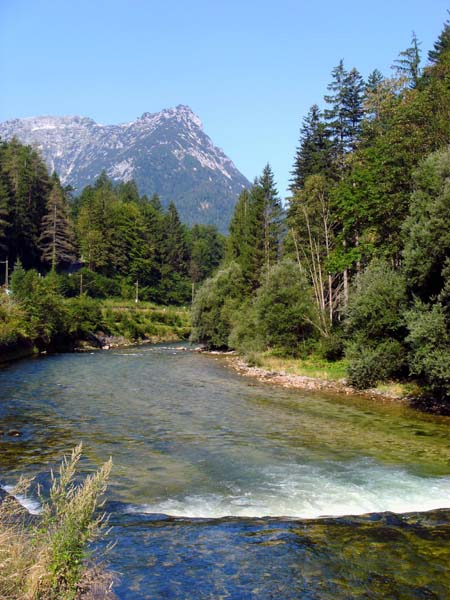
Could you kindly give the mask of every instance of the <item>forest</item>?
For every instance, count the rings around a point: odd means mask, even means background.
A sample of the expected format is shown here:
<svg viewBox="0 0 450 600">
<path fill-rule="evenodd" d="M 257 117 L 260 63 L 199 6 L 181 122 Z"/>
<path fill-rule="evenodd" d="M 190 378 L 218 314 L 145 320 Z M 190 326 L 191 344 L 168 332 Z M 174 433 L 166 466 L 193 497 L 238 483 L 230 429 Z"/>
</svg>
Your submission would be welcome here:
<svg viewBox="0 0 450 600">
<path fill-rule="evenodd" d="M 420 42 L 413 33 L 411 44 L 393 63 L 393 75 L 388 79 L 375 69 L 365 81 L 356 68 L 348 69 L 341 60 L 333 70 L 322 110 L 315 103 L 303 120 L 298 148 L 294 159 L 290 189 L 291 195 L 284 210 L 269 164 L 250 189 L 241 193 L 230 227 L 225 259 L 216 274 L 205 282 L 193 301 L 193 338 L 215 348 L 234 348 L 251 358 L 256 353 L 269 350 L 274 355 L 301 357 L 316 355 L 328 361 L 345 360 L 348 381 L 356 388 L 366 389 L 386 380 L 413 380 L 432 396 L 448 402 L 450 391 L 450 25 L 448 21 L 422 66 Z"/>
<path fill-rule="evenodd" d="M 319 356 L 329 362 L 345 360 L 348 380 L 355 388 L 368 388 L 383 380 L 413 380 L 435 397 L 448 402 L 450 391 L 450 25 L 448 21 L 423 65 L 421 44 L 413 33 L 411 45 L 395 59 L 391 78 L 375 69 L 365 81 L 356 68 L 347 69 L 342 59 L 333 70 L 322 108 L 313 104 L 301 125 L 299 142 L 293 164 L 289 198 L 284 203 L 278 193 L 270 165 L 239 197 L 226 239 L 211 225 L 183 226 L 173 202 L 165 212 L 157 195 L 141 196 L 134 181 L 114 185 L 104 173 L 78 195 L 47 170 L 37 151 L 14 140 L 0 144 L 0 249 L 7 284 L 14 294 L 0 296 L 0 344 L 6 345 L 26 336 L 41 348 L 51 347 L 55 339 L 101 327 L 97 300 L 109 298 L 138 299 L 165 305 L 192 305 L 192 341 L 216 349 L 235 349 L 249 358 L 267 350 L 280 357 Z"/>
</svg>

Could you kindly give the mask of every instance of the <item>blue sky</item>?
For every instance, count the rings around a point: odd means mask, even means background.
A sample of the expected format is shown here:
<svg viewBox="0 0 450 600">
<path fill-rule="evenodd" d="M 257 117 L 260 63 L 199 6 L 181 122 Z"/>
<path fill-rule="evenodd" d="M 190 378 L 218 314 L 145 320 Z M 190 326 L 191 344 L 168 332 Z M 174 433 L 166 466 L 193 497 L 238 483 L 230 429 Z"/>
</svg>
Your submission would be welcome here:
<svg viewBox="0 0 450 600">
<path fill-rule="evenodd" d="M 267 161 L 272 165 L 280 192 L 284 195 L 288 183 L 302 118 L 314 102 L 321 104 L 333 67 L 343 58 L 348 68 L 356 66 L 365 77 L 376 67 L 387 76 L 398 53 L 409 45 L 413 30 L 421 41 L 424 58 L 442 29 L 448 6 L 445 0 L 380 0 L 371 3 L 355 0 L 278 1 L 222 0 L 161 1 L 147 0 L 0 0 L 0 121 L 16 117 L 75 114 L 89 116 L 102 123 L 118 123 L 133 120 L 144 112 L 153 112 L 179 104 L 188 104 L 203 121 L 206 133 L 223 149 L 250 180 L 259 174 Z"/>
</svg>

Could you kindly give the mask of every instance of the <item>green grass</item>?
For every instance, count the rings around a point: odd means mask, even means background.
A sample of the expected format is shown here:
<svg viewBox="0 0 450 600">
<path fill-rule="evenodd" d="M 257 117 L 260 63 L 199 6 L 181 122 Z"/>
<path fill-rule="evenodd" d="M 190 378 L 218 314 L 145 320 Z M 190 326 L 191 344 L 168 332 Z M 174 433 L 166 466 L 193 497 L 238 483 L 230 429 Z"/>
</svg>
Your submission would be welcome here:
<svg viewBox="0 0 450 600">
<path fill-rule="evenodd" d="M 278 357 L 269 351 L 267 352 L 259 353 L 251 358 L 254 364 L 268 370 L 294 375 L 306 376 L 316 378 L 332 381 L 337 381 L 346 377 L 347 373 L 347 361 L 341 360 L 334 362 L 330 362 L 318 356 L 312 355 L 307 358 Z"/>
<path fill-rule="evenodd" d="M 112 335 L 122 336 L 132 341 L 136 341 L 145 339 L 153 341 L 172 341 L 188 338 L 191 329 L 189 309 L 182 307 L 166 307 L 147 302 L 134 303 L 134 301 L 113 299 L 102 302 L 102 315 L 106 326 Z"/>
</svg>

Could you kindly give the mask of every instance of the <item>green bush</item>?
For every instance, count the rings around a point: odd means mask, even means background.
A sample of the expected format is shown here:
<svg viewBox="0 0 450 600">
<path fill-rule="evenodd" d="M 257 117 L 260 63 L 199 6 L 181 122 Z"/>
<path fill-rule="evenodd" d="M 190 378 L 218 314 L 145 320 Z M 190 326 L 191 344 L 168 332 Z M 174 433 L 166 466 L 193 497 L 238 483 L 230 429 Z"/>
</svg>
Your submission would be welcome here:
<svg viewBox="0 0 450 600">
<path fill-rule="evenodd" d="M 366 343 L 353 342 L 347 349 L 347 357 L 349 361 L 348 374 L 348 380 L 351 385 L 359 389 L 364 389 L 375 386 L 378 382 L 387 380 L 392 377 L 398 375 L 404 370 L 406 363 L 406 353 L 402 344 L 396 340 L 390 339 L 386 339 L 375 345 L 370 345 Z"/>
<path fill-rule="evenodd" d="M 83 296 L 66 300 L 65 304 L 66 312 L 66 329 L 68 334 L 75 339 L 84 339 L 99 330 L 105 331 L 106 325 L 103 319 L 101 309 L 101 305 L 99 301 L 83 295 Z"/>
<path fill-rule="evenodd" d="M 346 330 L 349 340 L 346 346 L 346 357 L 349 361 L 349 382 L 357 388 L 371 387 L 380 381 L 393 377 L 403 375 L 406 361 L 406 350 L 404 343 L 406 331 L 403 313 L 407 305 L 406 288 L 403 275 L 395 270 L 383 261 L 374 260 L 360 277 L 350 296 L 346 326 Z"/>
<path fill-rule="evenodd" d="M 245 291 L 245 283 L 240 266 L 232 262 L 227 268 L 221 270 L 213 277 L 205 281 L 195 296 L 192 308 L 192 326 L 191 341 L 203 343 L 209 347 L 222 349 L 228 347 L 229 339 L 236 312 L 243 302 Z"/>
<path fill-rule="evenodd" d="M 317 337 L 317 314 L 311 288 L 304 275 L 295 262 L 287 260 L 280 263 L 271 268 L 265 275 L 263 282 L 256 295 L 255 308 L 257 327 L 266 347 L 273 347 L 288 355 L 299 355 L 305 342 Z"/>
<path fill-rule="evenodd" d="M 406 340 L 410 347 L 409 358 L 410 373 L 418 376 L 435 397 L 444 400 L 450 400 L 450 324 L 443 306 L 439 303 L 429 306 L 417 300 L 414 307 L 405 314 L 409 333 Z"/>
<path fill-rule="evenodd" d="M 316 353 L 322 358 L 331 362 L 335 362 L 343 358 L 345 351 L 345 341 L 342 332 L 334 332 L 326 337 L 321 337 L 316 346 Z"/>
</svg>

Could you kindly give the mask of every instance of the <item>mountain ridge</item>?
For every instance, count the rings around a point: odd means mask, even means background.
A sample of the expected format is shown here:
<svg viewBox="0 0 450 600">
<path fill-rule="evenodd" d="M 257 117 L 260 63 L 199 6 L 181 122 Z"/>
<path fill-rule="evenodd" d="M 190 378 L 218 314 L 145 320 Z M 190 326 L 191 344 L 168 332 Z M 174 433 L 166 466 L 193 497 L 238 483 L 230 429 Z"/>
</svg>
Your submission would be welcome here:
<svg viewBox="0 0 450 600">
<path fill-rule="evenodd" d="M 119 124 L 102 124 L 89 117 L 76 115 L 64 116 L 49 115 L 14 119 L 0 123 L 0 137 L 8 140 L 15 136 L 23 143 L 30 144 L 40 152 L 51 171 L 56 171 L 64 185 L 72 185 L 78 193 L 87 185 L 93 184 L 104 169 L 113 182 L 135 180 L 141 193 L 149 195 L 159 193 L 164 206 L 174 200 L 182 220 L 188 224 L 201 223 L 217 225 L 221 231 L 226 231 L 239 193 L 250 184 L 224 152 L 216 146 L 204 131 L 202 122 L 189 106 L 181 104 L 173 108 L 167 108 L 155 113 L 145 112 L 135 120 Z"/>
</svg>

